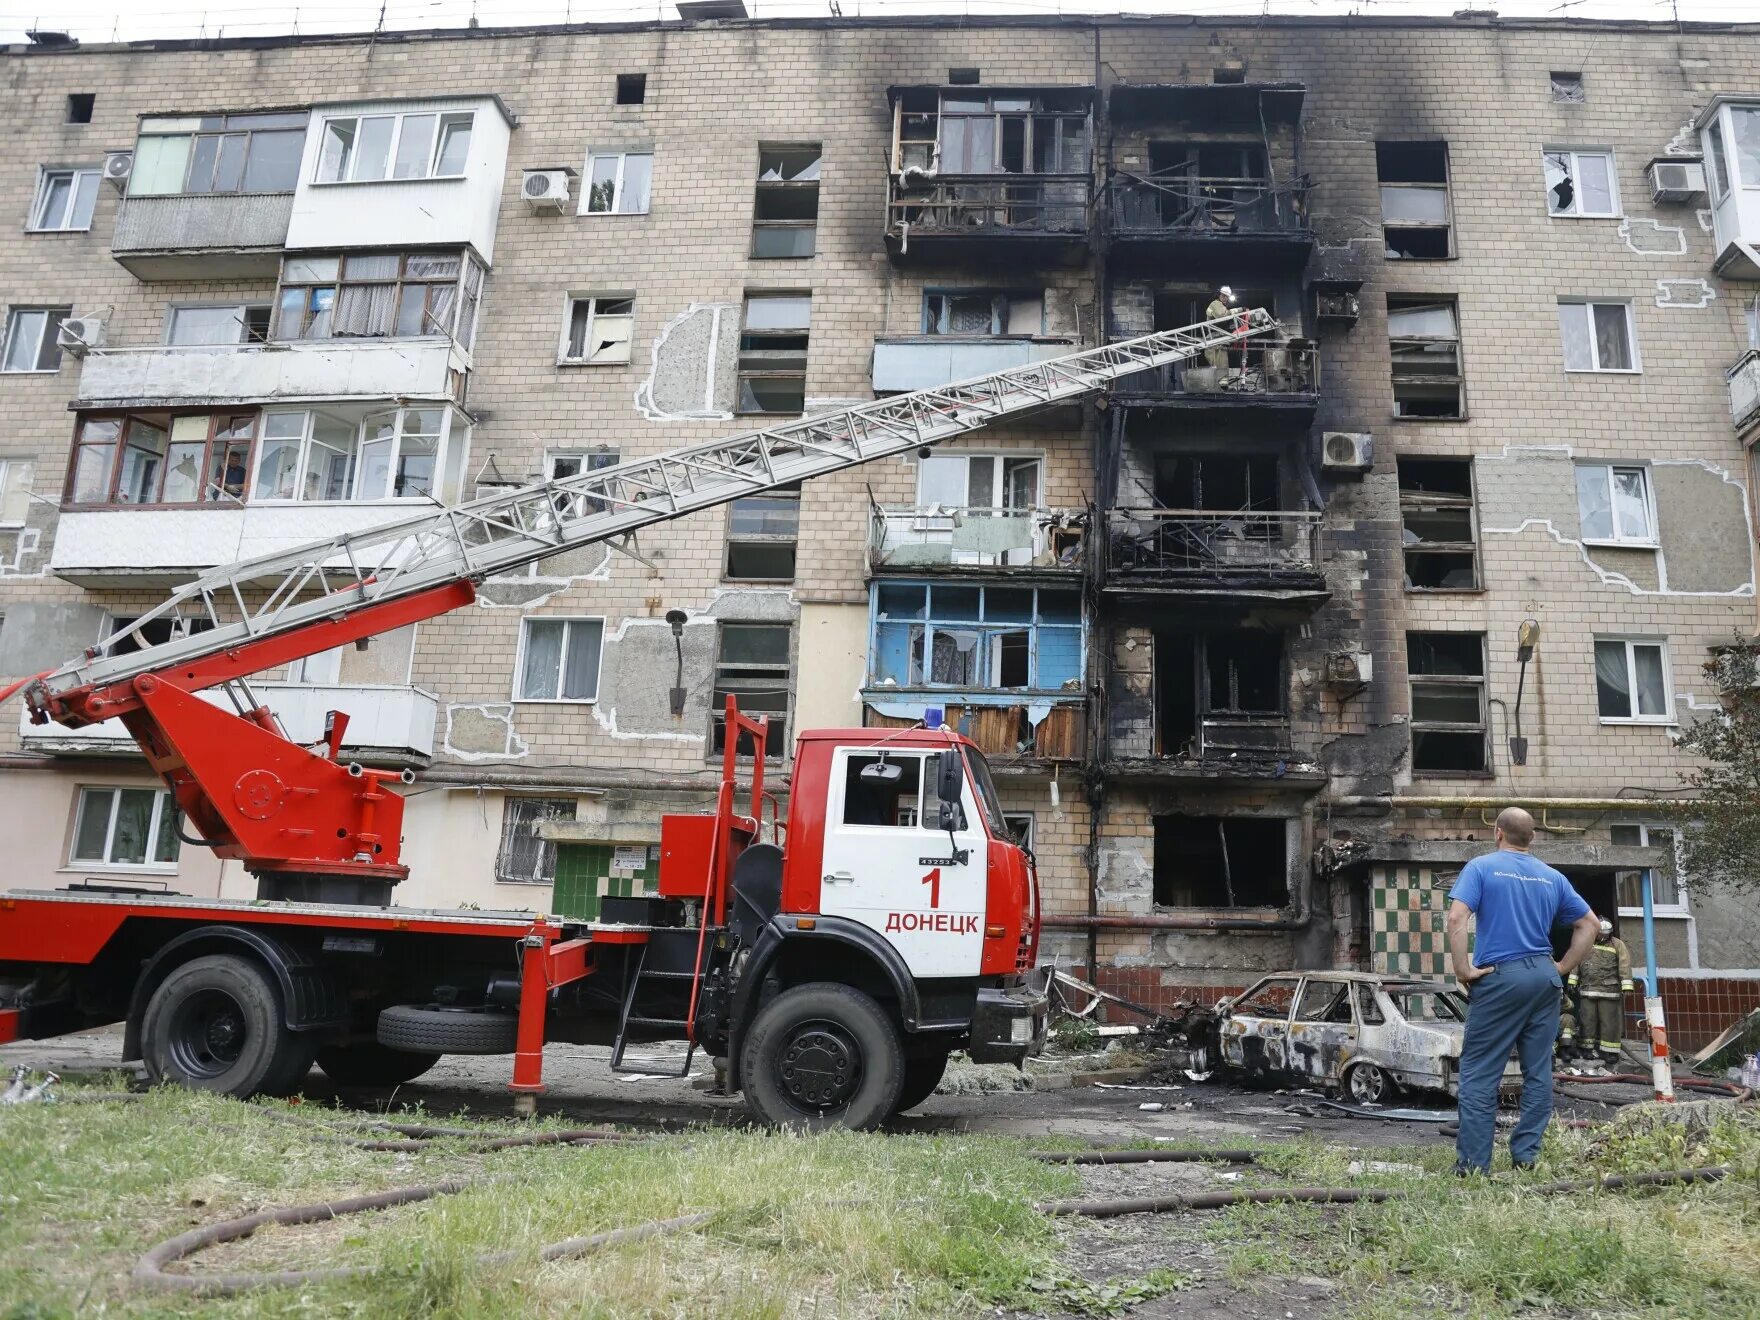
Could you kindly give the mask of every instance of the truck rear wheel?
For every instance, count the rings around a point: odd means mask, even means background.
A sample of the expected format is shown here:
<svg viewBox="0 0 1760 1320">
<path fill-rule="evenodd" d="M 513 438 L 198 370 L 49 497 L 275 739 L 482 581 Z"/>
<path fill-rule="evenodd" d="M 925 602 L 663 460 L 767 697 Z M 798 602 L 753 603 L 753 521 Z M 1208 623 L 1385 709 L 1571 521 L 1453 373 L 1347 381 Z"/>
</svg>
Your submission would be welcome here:
<svg viewBox="0 0 1760 1320">
<path fill-rule="evenodd" d="M 811 983 L 785 991 L 757 1015 L 742 1050 L 742 1081 L 749 1107 L 761 1122 L 816 1131 L 837 1127 L 864 1130 L 877 1126 L 897 1110 L 906 1066 L 899 1031 L 872 997 L 840 983 Z"/>
<path fill-rule="evenodd" d="M 332 1081 L 345 1086 L 394 1086 L 413 1080 L 430 1070 L 442 1057 L 437 1053 L 415 1052 L 392 1049 L 375 1043 L 324 1046 L 317 1051 L 316 1063 Z"/>
<path fill-rule="evenodd" d="M 894 1112 L 901 1113 L 916 1108 L 932 1095 L 945 1074 L 948 1061 L 948 1050 L 937 1049 L 927 1053 L 908 1055 L 905 1061 L 901 1090 Z"/>
<path fill-rule="evenodd" d="M 260 1093 L 281 1094 L 299 1084 L 312 1063 L 312 1041 L 286 1028 L 280 994 L 269 974 L 255 962 L 233 954 L 198 957 L 172 970 L 152 993 L 142 1020 L 142 1058 L 152 1080 L 243 1098 Z"/>
</svg>

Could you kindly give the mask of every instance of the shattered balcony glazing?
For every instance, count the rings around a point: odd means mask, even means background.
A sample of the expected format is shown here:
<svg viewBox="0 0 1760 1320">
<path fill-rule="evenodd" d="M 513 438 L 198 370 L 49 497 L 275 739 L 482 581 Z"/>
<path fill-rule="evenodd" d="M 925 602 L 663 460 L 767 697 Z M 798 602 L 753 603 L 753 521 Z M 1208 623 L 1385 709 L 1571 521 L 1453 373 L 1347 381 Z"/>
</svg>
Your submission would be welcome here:
<svg viewBox="0 0 1760 1320">
<path fill-rule="evenodd" d="M 1078 509 L 919 506 L 889 509 L 876 504 L 870 508 L 869 569 L 919 570 L 1006 567 L 1079 571 L 1089 511 Z"/>
</svg>

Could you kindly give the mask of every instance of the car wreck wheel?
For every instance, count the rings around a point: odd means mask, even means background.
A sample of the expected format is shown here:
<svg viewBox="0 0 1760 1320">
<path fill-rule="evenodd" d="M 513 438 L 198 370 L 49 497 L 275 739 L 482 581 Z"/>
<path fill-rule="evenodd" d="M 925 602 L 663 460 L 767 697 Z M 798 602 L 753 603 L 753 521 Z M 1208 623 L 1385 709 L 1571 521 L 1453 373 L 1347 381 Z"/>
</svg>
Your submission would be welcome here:
<svg viewBox="0 0 1760 1320">
<path fill-rule="evenodd" d="M 1395 1087 L 1392 1079 L 1385 1070 L 1372 1063 L 1361 1062 L 1351 1066 L 1346 1075 L 1346 1086 L 1351 1099 L 1360 1104 L 1382 1104 L 1392 1097 Z"/>
</svg>

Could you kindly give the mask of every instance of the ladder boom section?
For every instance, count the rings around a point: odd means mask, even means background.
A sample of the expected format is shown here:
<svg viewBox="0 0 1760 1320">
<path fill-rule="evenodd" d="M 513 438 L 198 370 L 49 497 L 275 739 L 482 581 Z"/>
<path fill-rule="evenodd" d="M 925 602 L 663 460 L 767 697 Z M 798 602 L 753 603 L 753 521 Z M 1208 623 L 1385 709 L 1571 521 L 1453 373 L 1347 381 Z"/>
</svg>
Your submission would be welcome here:
<svg viewBox="0 0 1760 1320">
<path fill-rule="evenodd" d="M 490 496 L 209 571 L 80 658 L 29 685 L 25 696 L 35 719 L 78 724 L 91 720 L 78 696 L 100 687 L 114 693 L 140 675 L 193 666 L 181 684 L 187 690 L 227 680 L 197 674 L 198 662 L 234 651 L 256 652 L 265 638 L 309 632 L 309 651 L 288 638 L 270 650 L 283 662 L 333 646 L 337 621 L 368 606 L 427 593 L 437 613 L 450 606 L 438 588 L 510 572 L 563 551 L 631 537 L 645 527 L 765 491 L 938 443 L 1002 419 L 1085 398 L 1120 376 L 1173 364 L 1280 328 L 1267 311 L 1252 309 L 948 385 L 890 397 Z M 142 630 L 162 620 L 170 625 L 171 640 L 145 646 Z M 139 648 L 118 652 L 119 642 Z"/>
</svg>

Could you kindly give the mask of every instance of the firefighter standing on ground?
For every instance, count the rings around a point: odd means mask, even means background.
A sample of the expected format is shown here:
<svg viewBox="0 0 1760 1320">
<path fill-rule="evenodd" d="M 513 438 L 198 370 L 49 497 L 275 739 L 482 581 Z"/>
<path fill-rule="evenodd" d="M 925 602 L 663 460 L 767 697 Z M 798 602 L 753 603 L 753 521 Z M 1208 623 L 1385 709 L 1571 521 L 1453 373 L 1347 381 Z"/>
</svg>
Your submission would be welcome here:
<svg viewBox="0 0 1760 1320">
<path fill-rule="evenodd" d="M 1579 990 L 1581 1002 L 1581 1047 L 1585 1052 L 1597 1050 L 1602 1064 L 1611 1071 L 1617 1071 L 1622 1045 L 1623 993 L 1633 990 L 1630 953 L 1625 943 L 1614 935 L 1611 921 L 1604 919 L 1599 922 L 1598 940 L 1569 980 Z"/>
</svg>

